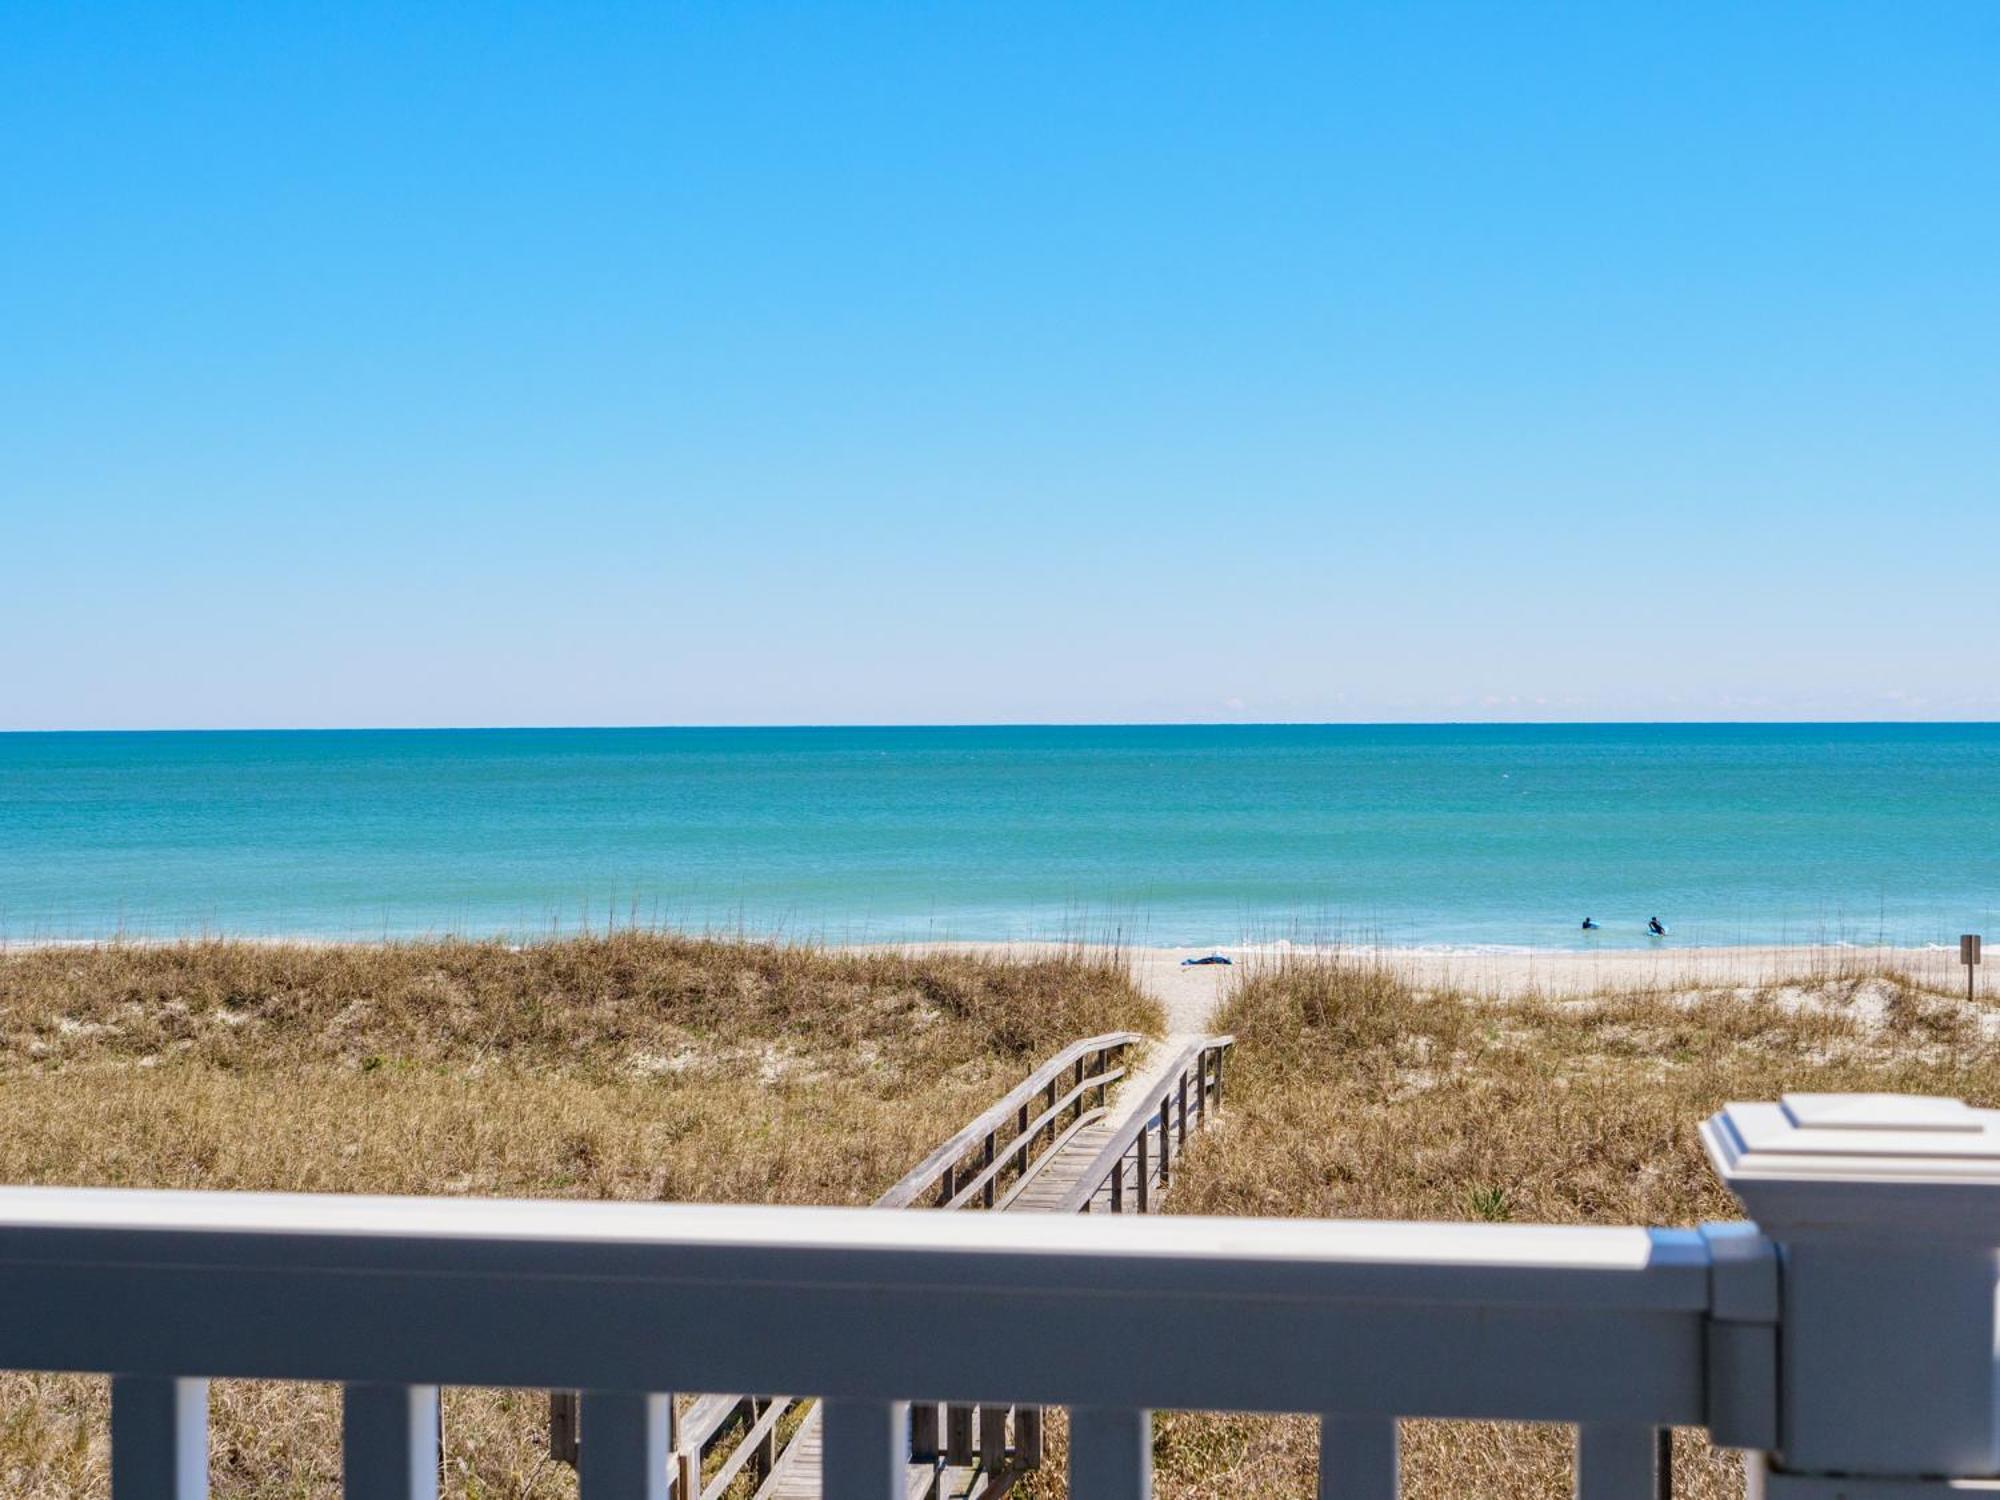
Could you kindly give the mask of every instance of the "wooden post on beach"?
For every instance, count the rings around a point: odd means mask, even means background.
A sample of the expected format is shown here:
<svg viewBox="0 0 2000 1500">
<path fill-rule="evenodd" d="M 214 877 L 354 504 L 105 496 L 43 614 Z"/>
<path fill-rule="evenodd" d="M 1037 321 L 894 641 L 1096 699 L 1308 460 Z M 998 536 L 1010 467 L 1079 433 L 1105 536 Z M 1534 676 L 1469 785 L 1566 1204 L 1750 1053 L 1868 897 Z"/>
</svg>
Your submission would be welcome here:
<svg viewBox="0 0 2000 1500">
<path fill-rule="evenodd" d="M 1967 997 L 1969 1003 L 1975 1000 L 1975 979 L 1977 967 L 1981 961 L 1982 938 L 1976 934 L 1965 934 L 1960 937 L 1960 961 L 1966 967 L 1967 977 Z"/>
</svg>

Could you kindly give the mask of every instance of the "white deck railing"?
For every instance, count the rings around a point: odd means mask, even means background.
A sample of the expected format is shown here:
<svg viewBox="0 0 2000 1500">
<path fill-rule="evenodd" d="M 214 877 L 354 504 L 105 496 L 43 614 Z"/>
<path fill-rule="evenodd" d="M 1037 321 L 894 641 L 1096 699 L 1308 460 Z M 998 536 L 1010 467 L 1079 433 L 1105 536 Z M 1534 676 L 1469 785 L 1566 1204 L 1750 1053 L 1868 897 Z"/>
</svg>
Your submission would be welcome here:
<svg viewBox="0 0 2000 1500">
<path fill-rule="evenodd" d="M 825 1398 L 825 1495 L 904 1500 L 908 1399 L 1070 1406 L 1072 1494 L 1121 1500 L 1148 1493 L 1150 1408 L 1316 1413 L 1324 1418 L 1322 1494 L 1386 1500 L 1395 1493 L 1397 1417 L 1483 1418 L 1580 1423 L 1578 1491 L 1589 1500 L 1658 1494 L 1661 1427 L 1706 1426 L 1718 1441 L 1772 1455 L 1763 1482 L 1783 1495 L 1889 1500 L 2000 1470 L 1993 1353 L 2000 1116 L 1938 1101 L 1873 1100 L 1734 1107 L 1706 1127 L 1711 1153 L 1768 1233 L 1750 1225 L 1674 1230 L 1043 1216 L 35 1189 L 0 1190 L 0 1367 L 113 1374 L 113 1475 L 118 1500 L 187 1500 L 204 1493 L 206 1378 L 239 1377 L 343 1382 L 350 1496 L 428 1496 L 436 1484 L 434 1387 L 447 1384 L 584 1390 L 583 1500 L 667 1494 L 670 1390 L 796 1392 Z"/>
</svg>

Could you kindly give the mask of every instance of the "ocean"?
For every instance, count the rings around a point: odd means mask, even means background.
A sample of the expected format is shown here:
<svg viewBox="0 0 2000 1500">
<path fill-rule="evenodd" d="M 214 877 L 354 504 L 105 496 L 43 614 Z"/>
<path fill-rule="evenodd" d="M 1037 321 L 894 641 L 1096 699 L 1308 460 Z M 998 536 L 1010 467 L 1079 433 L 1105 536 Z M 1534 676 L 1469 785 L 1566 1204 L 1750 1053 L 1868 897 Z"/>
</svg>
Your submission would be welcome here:
<svg viewBox="0 0 2000 1500">
<path fill-rule="evenodd" d="M 1953 942 L 1959 932 L 2000 928 L 2000 725 L 1636 726 L 1297 726 L 648 729 L 0 734 L 0 939 L 19 942 L 132 935 L 533 936 L 638 925 L 840 942 L 1065 937 L 1170 946 L 1324 942 L 1477 949 L 1645 946 L 1653 914 L 1678 944 Z"/>
</svg>

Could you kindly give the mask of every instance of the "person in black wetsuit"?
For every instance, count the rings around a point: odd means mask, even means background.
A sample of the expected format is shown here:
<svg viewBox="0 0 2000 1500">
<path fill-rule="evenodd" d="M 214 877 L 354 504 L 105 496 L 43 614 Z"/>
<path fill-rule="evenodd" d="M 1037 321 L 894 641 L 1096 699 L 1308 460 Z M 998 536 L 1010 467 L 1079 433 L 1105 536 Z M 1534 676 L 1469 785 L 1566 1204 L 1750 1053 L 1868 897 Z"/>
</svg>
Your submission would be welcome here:
<svg viewBox="0 0 2000 1500">
<path fill-rule="evenodd" d="M 1653 915 L 1649 920 L 1647 927 L 1649 934 L 1656 936 L 1663 936 L 1667 935 L 1667 930 L 1658 917 Z"/>
<path fill-rule="evenodd" d="M 1599 924 L 1592 918 L 1587 916 L 1582 920 L 1581 929 L 1585 931 L 1593 931 L 1599 929 Z"/>
</svg>

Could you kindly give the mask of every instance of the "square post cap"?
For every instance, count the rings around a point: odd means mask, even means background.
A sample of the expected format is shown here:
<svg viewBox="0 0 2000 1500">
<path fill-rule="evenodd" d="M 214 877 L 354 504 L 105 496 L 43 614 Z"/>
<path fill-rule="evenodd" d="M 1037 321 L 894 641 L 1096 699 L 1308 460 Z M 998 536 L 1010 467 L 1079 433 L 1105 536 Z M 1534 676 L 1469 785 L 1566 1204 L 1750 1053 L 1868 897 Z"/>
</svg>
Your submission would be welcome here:
<svg viewBox="0 0 2000 1500">
<path fill-rule="evenodd" d="M 1712 1166 L 1762 1229 L 1780 1240 L 1803 1233 L 1904 1235 L 1913 1230 L 2000 1245 L 2000 1111 L 1971 1108 L 1958 1099 L 1896 1094 L 1785 1094 L 1778 1103 L 1731 1103 L 1704 1123 L 1700 1132 Z"/>
</svg>

